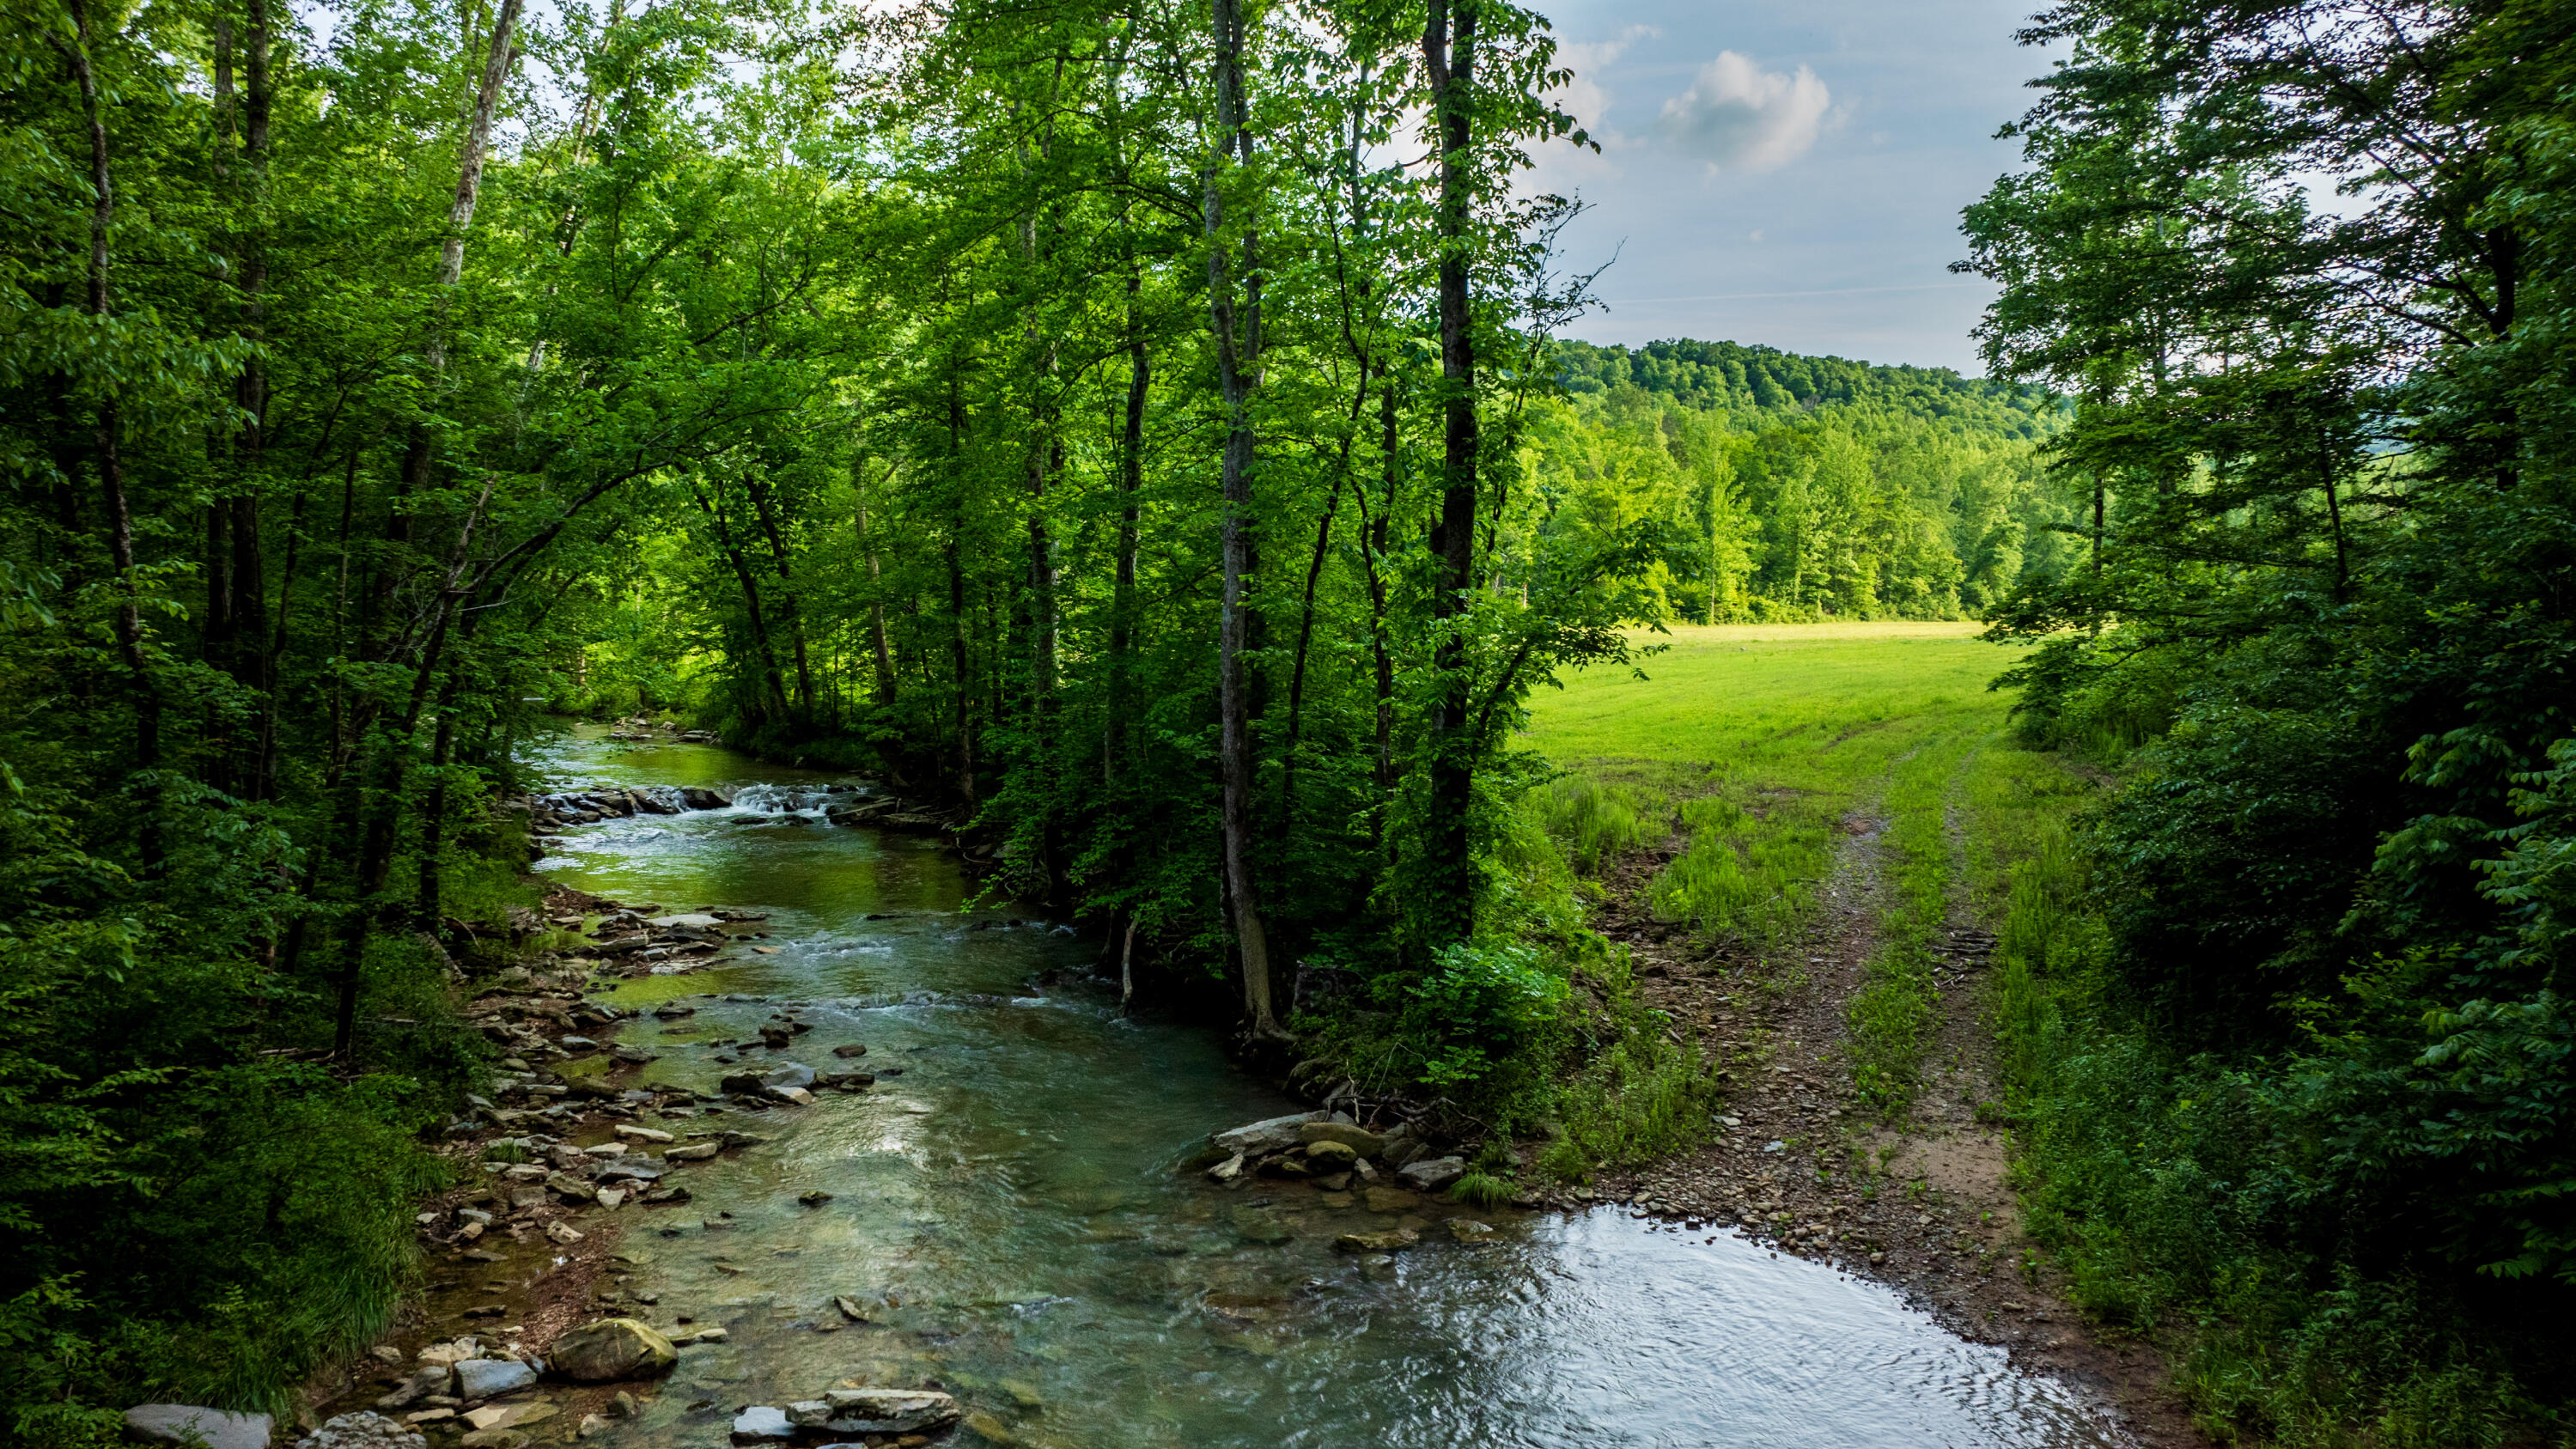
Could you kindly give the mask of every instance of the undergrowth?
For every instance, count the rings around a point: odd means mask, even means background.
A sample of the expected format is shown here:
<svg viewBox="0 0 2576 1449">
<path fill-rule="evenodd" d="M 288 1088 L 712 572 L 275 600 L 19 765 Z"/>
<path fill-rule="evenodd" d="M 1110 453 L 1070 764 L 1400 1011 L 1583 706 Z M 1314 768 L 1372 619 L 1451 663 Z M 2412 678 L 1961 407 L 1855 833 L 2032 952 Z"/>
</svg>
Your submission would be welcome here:
<svg viewBox="0 0 2576 1449">
<path fill-rule="evenodd" d="M 2205 1431 L 2225 1442 L 2305 1449 L 2398 1449 L 2576 1443 L 2561 1406 L 2566 1387 L 2553 1322 L 2511 1307 L 2536 1287 L 2476 1278 L 2433 1260 L 2350 1256 L 2332 1239 L 2303 1232 L 2294 1077 L 2281 1064 L 2178 1053 L 2121 988 L 2080 836 L 2087 788 L 2048 756 L 1999 750 L 1998 769 L 1981 771 L 1971 798 L 1982 824 L 1971 878 L 2000 920 L 1987 994 L 2027 1230 L 2060 1265 L 2069 1298 L 2100 1325 L 2159 1339 Z"/>
</svg>

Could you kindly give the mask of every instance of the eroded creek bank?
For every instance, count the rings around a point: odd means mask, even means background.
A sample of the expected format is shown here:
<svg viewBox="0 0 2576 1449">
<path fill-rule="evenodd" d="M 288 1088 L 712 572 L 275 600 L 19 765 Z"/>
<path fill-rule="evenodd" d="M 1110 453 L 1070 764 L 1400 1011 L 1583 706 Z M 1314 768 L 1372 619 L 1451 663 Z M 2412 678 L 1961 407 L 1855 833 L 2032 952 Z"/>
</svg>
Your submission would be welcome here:
<svg viewBox="0 0 2576 1449">
<path fill-rule="evenodd" d="M 2123 1444 L 2125 1432 L 2083 1396 L 1944 1332 L 1885 1288 L 1719 1231 L 1639 1218 L 1613 1205 L 1469 1212 L 1399 1177 L 1207 1175 L 1215 1134 L 1308 1109 L 1232 1069 L 1211 1033 L 1120 1016 L 1114 988 L 1083 983 L 1096 952 L 1066 926 L 969 899 L 970 883 L 932 840 L 827 819 L 858 782 L 762 766 L 714 746 L 609 740 L 586 728 L 550 744 L 547 764 L 564 785 L 721 792 L 731 804 L 603 818 L 567 829 L 540 871 L 562 889 L 549 908 L 591 932 L 621 903 L 654 925 L 609 975 L 592 956 L 513 984 L 494 1022 L 527 1070 L 458 1133 L 472 1178 L 425 1223 L 434 1270 L 422 1317 L 324 1409 L 365 1409 L 418 1375 L 422 1352 L 545 1358 L 567 1328 L 607 1317 L 632 1318 L 672 1341 L 677 1363 L 656 1377 L 577 1385 L 555 1373 L 479 1401 L 387 1406 L 438 1449 L 498 1449 L 586 1438 L 617 1449 L 724 1445 L 762 1407 L 807 1441 L 831 1391 L 932 1390 L 956 1396 L 962 1423 L 873 1437 L 1040 1446 L 1658 1445 Z"/>
</svg>

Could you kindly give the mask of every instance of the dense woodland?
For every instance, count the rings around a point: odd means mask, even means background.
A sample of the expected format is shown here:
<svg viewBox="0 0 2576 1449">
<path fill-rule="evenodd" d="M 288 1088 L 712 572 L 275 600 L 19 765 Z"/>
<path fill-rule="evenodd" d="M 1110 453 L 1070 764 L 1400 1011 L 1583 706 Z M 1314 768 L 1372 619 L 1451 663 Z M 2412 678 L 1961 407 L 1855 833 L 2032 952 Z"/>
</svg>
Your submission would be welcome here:
<svg viewBox="0 0 2576 1449">
<path fill-rule="evenodd" d="M 1560 669 L 1629 665 L 1639 622 L 1979 616 L 2039 646 L 2018 674 L 2032 736 L 2139 772 L 2046 892 L 2074 923 L 2038 959 L 2051 1015 L 2025 1037 L 2036 1192 L 2109 1313 L 2226 1312 L 2329 1384 L 2406 1382 L 2489 1414 L 2529 1369 L 2500 1323 L 2563 1307 L 2571 1257 L 2570 1026 L 2558 970 L 2567 757 L 2569 38 L 2550 6 L 2074 5 L 2042 21 L 2075 51 L 2023 126 L 2032 164 L 1968 213 L 1974 264 L 2006 287 L 1984 335 L 1999 383 L 1709 342 L 1604 349 L 1560 341 L 1588 280 L 1551 242 L 1570 204 L 1517 182 L 1536 147 L 1586 144 L 1541 17 L 1491 0 L 886 7 L 419 0 L 288 9 L 272 0 L 11 0 L 0 106 L 0 468 L 0 1226 L 0 1410 L 22 1437 L 76 1443 L 138 1396 L 273 1407 L 311 1367 L 372 1340 L 409 1273 L 408 1202 L 438 1171 L 415 1145 L 487 1068 L 447 1007 L 452 978 L 495 968 L 483 922 L 524 898 L 513 748 L 550 711 L 673 710 L 760 754 L 861 768 L 954 807 L 1003 866 L 994 889 L 1056 900 L 1133 950 L 1144 1005 L 1222 1003 L 1256 1053 L 1303 1033 L 1508 1114 L 1552 1072 L 1648 1114 L 1705 1086 L 1647 1021 L 1564 1007 L 1591 941 L 1562 860 L 1517 801 L 1547 768 L 1512 744 L 1523 700 Z M 2246 1425 L 2302 1424 L 2280 1372 L 2242 1395 Z M 1300 968 L 1348 985 L 1329 1012 L 1297 1011 Z M 2308 204 L 2315 175 L 2355 183 L 2335 207 Z"/>
<path fill-rule="evenodd" d="M 2022 1137 L 2037 1223 L 2071 1259 L 2085 1306 L 2123 1323 L 2193 1329 L 2184 1380 L 2226 1433 L 2321 1444 L 2565 1442 L 2569 1295 L 2576 1278 L 2576 1029 L 2568 998 L 2576 523 L 2569 379 L 2576 376 L 2575 12 L 2557 4 L 2219 5 L 2080 0 L 2040 16 L 2031 37 L 2069 48 L 2016 133 L 2031 163 L 1967 211 L 1973 267 L 2005 285 L 1980 334 L 1996 375 L 2063 391 L 2075 412 L 2044 450 L 2078 500 L 2077 558 L 1994 610 L 1994 634 L 2038 645 L 2013 676 L 2033 738 L 2121 766 L 2124 784 L 2057 862 L 2037 862 L 2015 888 L 2021 976 L 2004 1015 L 2023 1070 Z"/>
<path fill-rule="evenodd" d="M 1691 343 L 1635 356 L 1555 341 L 1587 299 L 1550 246 L 1570 203 L 1516 186 L 1532 148 L 1588 141 L 1545 97 L 1564 80 L 1542 19 L 1501 3 L 834 8 L 687 3 L 523 10 L 518 0 L 316 7 L 210 0 L 122 8 L 31 0 L 10 10 L 5 98 L 0 553 L 0 905 L 14 969 L 0 995 L 1 1404 L 25 1435 L 77 1439 L 135 1396 L 276 1407 L 311 1367 L 373 1341 L 409 1273 L 408 1202 L 440 1169 L 414 1147 L 481 1077 L 488 1053 L 450 1011 L 451 981 L 501 966 L 507 907 L 527 899 L 514 750 L 548 711 L 678 710 L 755 753 L 862 768 L 951 809 L 1002 867 L 991 888 L 1076 909 L 1126 951 L 1140 1006 L 1222 1003 L 1256 1054 L 1305 1030 L 1369 1052 L 1389 1087 L 1538 1102 L 1554 1063 L 1602 1054 L 1596 1095 L 1680 1103 L 1704 1080 L 1633 1011 L 1572 1030 L 1567 979 L 1588 952 L 1568 877 L 1515 802 L 1544 766 L 1511 746 L 1523 699 L 1560 668 L 1627 661 L 1633 624 L 1675 617 L 1949 616 L 1991 601 L 2062 554 L 2031 442 L 2054 415 L 2036 391 Z M 1289 997 L 1303 968 L 1346 988 L 1320 1017 Z"/>
</svg>

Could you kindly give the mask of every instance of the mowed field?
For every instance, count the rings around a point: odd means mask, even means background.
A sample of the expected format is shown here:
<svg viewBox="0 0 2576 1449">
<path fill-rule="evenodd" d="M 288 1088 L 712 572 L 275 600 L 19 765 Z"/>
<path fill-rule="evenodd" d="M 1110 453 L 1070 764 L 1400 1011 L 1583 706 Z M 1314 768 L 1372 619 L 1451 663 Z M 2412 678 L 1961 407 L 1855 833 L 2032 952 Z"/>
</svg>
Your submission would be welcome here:
<svg viewBox="0 0 2576 1449">
<path fill-rule="evenodd" d="M 2010 728 L 2011 693 L 1987 688 L 2021 653 L 1976 639 L 1977 624 L 1891 622 L 1768 626 L 1674 626 L 1669 636 L 1640 633 L 1640 644 L 1669 646 L 1633 672 L 1601 668 L 1570 674 L 1534 699 L 1527 743 L 1567 772 L 1537 802 L 1545 822 L 1583 874 L 1637 880 L 1615 866 L 1640 848 L 1667 855 L 1641 886 L 1653 914 L 1711 940 L 1729 935 L 1761 946 L 1794 928 L 1812 907 L 1817 887 L 1837 871 L 1862 873 L 1845 891 L 1878 902 L 1880 947 L 1867 987 L 1851 1004 L 1853 1072 L 1860 1085 L 1897 1108 L 1911 1095 L 1931 1023 L 1930 948 L 1944 927 L 1997 921 L 2012 863 L 2046 844 L 2090 787 L 2053 758 L 2020 748 Z M 1850 856 L 1841 843 L 1864 836 L 1872 849 Z"/>
<path fill-rule="evenodd" d="M 2018 650 L 1979 641 L 1976 623 L 1887 623 L 1673 626 L 1668 636 L 1638 632 L 1641 647 L 1665 646 L 1665 652 L 1642 662 L 1643 680 L 1626 670 L 1602 666 L 1561 676 L 1562 689 L 1541 689 L 1533 699 L 1529 742 L 1562 765 L 1593 761 L 1738 765 L 1751 762 L 1829 778 L 1854 774 L 1833 752 L 1876 759 L 1919 742 L 1926 732 L 2000 730 L 2011 696 L 1987 691 L 1988 682 L 2019 658 Z M 1857 752 L 1844 747 L 1871 735 Z"/>
</svg>

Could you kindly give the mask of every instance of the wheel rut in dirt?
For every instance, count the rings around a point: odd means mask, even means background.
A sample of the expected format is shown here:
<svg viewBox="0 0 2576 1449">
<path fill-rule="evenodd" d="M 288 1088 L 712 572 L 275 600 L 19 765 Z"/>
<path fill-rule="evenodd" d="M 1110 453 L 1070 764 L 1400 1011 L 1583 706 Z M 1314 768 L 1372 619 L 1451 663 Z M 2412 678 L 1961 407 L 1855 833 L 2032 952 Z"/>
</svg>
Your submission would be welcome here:
<svg viewBox="0 0 2576 1449">
<path fill-rule="evenodd" d="M 1673 1034 L 1721 1064 L 1725 1097 L 1714 1141 L 1634 1170 L 1603 1174 L 1597 1192 L 1644 1215 L 1721 1229 L 1897 1287 L 1951 1333 L 2008 1350 L 2016 1366 L 2086 1388 L 2114 1408 L 2137 1443 L 2188 1449 L 2209 1444 L 2173 1387 L 2170 1370 L 2152 1346 L 2094 1329 L 2066 1300 L 2057 1274 L 2026 1237 L 2009 1180 L 2009 1150 L 1985 1014 L 1985 970 L 1996 943 L 1966 896 L 1956 805 L 1946 822 L 1953 861 L 1948 915 L 1927 943 L 1938 1001 L 1923 1067 L 1906 1111 L 1890 1120 L 1852 1085 L 1850 1006 L 1889 940 L 1888 824 L 1875 797 L 1843 815 L 1835 864 L 1799 926 L 1769 944 L 1732 938 L 1708 946 L 1683 926 L 1657 919 L 1648 903 L 1654 874 L 1688 844 L 1678 837 L 1626 855 L 1605 872 L 1609 900 L 1596 913 L 1595 928 L 1629 947 L 1641 997 L 1671 1019 Z"/>
</svg>

